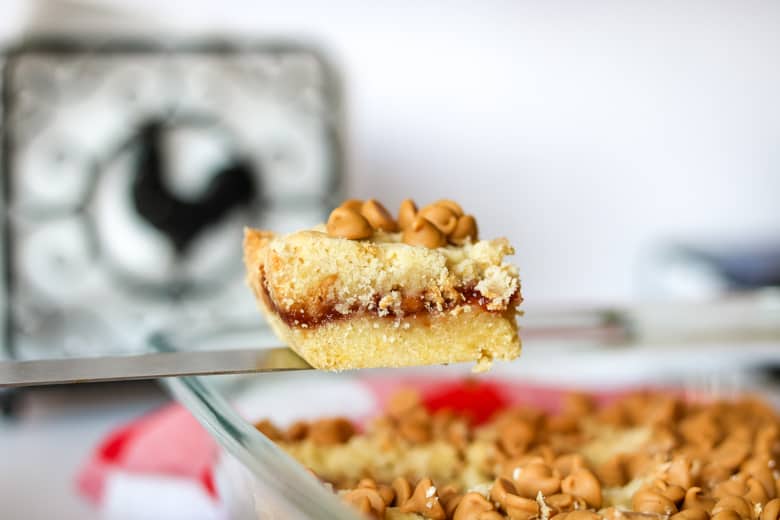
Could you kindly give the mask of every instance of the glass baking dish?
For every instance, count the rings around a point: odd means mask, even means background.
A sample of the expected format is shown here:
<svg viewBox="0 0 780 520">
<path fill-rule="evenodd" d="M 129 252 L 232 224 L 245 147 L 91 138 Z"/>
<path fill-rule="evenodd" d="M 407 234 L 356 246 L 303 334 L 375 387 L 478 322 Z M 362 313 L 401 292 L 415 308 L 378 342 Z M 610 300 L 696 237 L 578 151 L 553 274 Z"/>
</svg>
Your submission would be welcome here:
<svg viewBox="0 0 780 520">
<path fill-rule="evenodd" d="M 227 497 L 231 518 L 264 519 L 359 519 L 299 464 L 254 428 L 253 423 L 265 417 L 284 427 L 296 420 L 338 415 L 347 417 L 359 423 L 381 411 L 383 396 L 398 386 L 444 385 L 467 378 L 511 384 L 523 390 L 518 402 L 533 403 L 572 389 L 609 392 L 640 388 L 670 388 L 724 399 L 750 391 L 759 393 L 776 407 L 780 407 L 780 390 L 752 370 L 760 360 L 776 360 L 778 351 L 761 344 L 756 348 L 734 342 L 714 345 L 712 351 L 698 343 L 694 348 L 639 346 L 622 349 L 609 342 L 588 341 L 563 343 L 533 339 L 525 343 L 523 356 L 517 362 L 497 364 L 488 374 L 473 376 L 470 364 L 393 370 L 381 369 L 334 373 L 309 371 L 233 376 L 188 377 L 165 380 L 166 387 L 199 421 L 219 443 L 223 451 L 217 477 Z M 255 348 L 259 345 L 273 345 L 276 340 L 257 317 L 239 323 L 203 324 L 182 330 L 158 332 L 148 342 L 157 351 L 227 348 Z"/>
</svg>

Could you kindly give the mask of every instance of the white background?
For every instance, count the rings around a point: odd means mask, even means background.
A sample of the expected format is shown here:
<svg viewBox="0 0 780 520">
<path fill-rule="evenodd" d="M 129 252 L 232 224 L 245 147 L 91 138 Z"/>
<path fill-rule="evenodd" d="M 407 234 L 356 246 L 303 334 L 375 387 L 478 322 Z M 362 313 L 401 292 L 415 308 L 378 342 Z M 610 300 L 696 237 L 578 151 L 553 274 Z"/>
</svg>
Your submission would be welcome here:
<svg viewBox="0 0 780 520">
<path fill-rule="evenodd" d="M 636 274 L 643 255 L 671 238 L 778 236 L 780 225 L 780 1 L 491 1 L 365 2 L 357 1 L 142 1 L 97 3 L 139 12 L 139 23 L 129 16 L 97 23 L 104 29 L 113 25 L 182 36 L 232 32 L 253 37 L 300 37 L 323 44 L 344 71 L 347 96 L 351 196 L 377 196 L 394 208 L 407 195 L 422 202 L 445 196 L 457 199 L 478 217 L 483 237 L 506 233 L 516 243 L 527 302 L 574 301 L 623 301 L 641 296 Z M 52 4 L 5 1 L 0 16 L 0 38 L 7 39 L 43 22 L 41 16 Z M 77 27 L 61 7 L 52 19 L 57 27 Z"/>
</svg>

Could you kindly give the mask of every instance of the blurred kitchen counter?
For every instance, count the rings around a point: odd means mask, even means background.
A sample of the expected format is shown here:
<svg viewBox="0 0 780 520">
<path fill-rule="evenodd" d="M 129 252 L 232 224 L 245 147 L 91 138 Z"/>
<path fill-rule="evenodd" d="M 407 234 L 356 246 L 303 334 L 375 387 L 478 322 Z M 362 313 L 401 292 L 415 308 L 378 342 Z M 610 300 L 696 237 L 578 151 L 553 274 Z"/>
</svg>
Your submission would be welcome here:
<svg viewBox="0 0 780 520">
<path fill-rule="evenodd" d="M 0 514 L 3 518 L 46 519 L 84 519 L 99 518 L 98 512 L 77 492 L 75 476 L 99 441 L 109 432 L 124 423 L 171 400 L 155 382 L 134 382 L 129 383 L 97 384 L 24 389 L 19 397 L 17 413 L 13 418 L 0 418 Z"/>
</svg>

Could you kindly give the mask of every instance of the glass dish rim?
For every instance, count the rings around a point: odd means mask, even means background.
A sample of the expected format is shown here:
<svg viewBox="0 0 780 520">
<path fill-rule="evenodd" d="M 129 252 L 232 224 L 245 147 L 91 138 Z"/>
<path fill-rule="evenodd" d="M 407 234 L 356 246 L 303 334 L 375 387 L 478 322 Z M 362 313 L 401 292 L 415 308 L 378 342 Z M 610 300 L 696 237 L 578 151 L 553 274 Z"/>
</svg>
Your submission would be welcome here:
<svg viewBox="0 0 780 520">
<path fill-rule="evenodd" d="M 336 495 L 324 486 L 297 461 L 278 447 L 239 414 L 206 378 L 197 376 L 162 379 L 163 384 L 179 403 L 183 405 L 223 448 L 236 458 L 266 488 L 284 501 L 284 505 L 293 509 L 293 513 L 305 518 L 344 520 L 359 520 L 359 516 L 339 500 Z M 147 338 L 147 345 L 156 352 L 172 352 L 181 350 L 182 337 L 195 332 L 169 331 L 156 331 Z"/>
</svg>

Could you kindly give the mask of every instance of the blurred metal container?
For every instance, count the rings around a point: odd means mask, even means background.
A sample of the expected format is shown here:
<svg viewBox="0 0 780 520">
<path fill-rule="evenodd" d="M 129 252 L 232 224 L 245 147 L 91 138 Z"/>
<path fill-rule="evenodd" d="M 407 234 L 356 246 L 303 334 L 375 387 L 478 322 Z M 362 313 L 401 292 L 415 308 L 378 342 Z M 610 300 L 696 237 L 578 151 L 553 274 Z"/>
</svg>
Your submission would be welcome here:
<svg viewBox="0 0 780 520">
<path fill-rule="evenodd" d="M 723 236 L 715 238 L 692 238 L 670 242 L 649 250 L 640 264 L 639 277 L 641 293 L 644 298 L 687 300 L 715 299 L 731 293 L 774 289 L 780 288 L 780 238 L 773 236 L 751 236 L 745 237 Z"/>
</svg>

